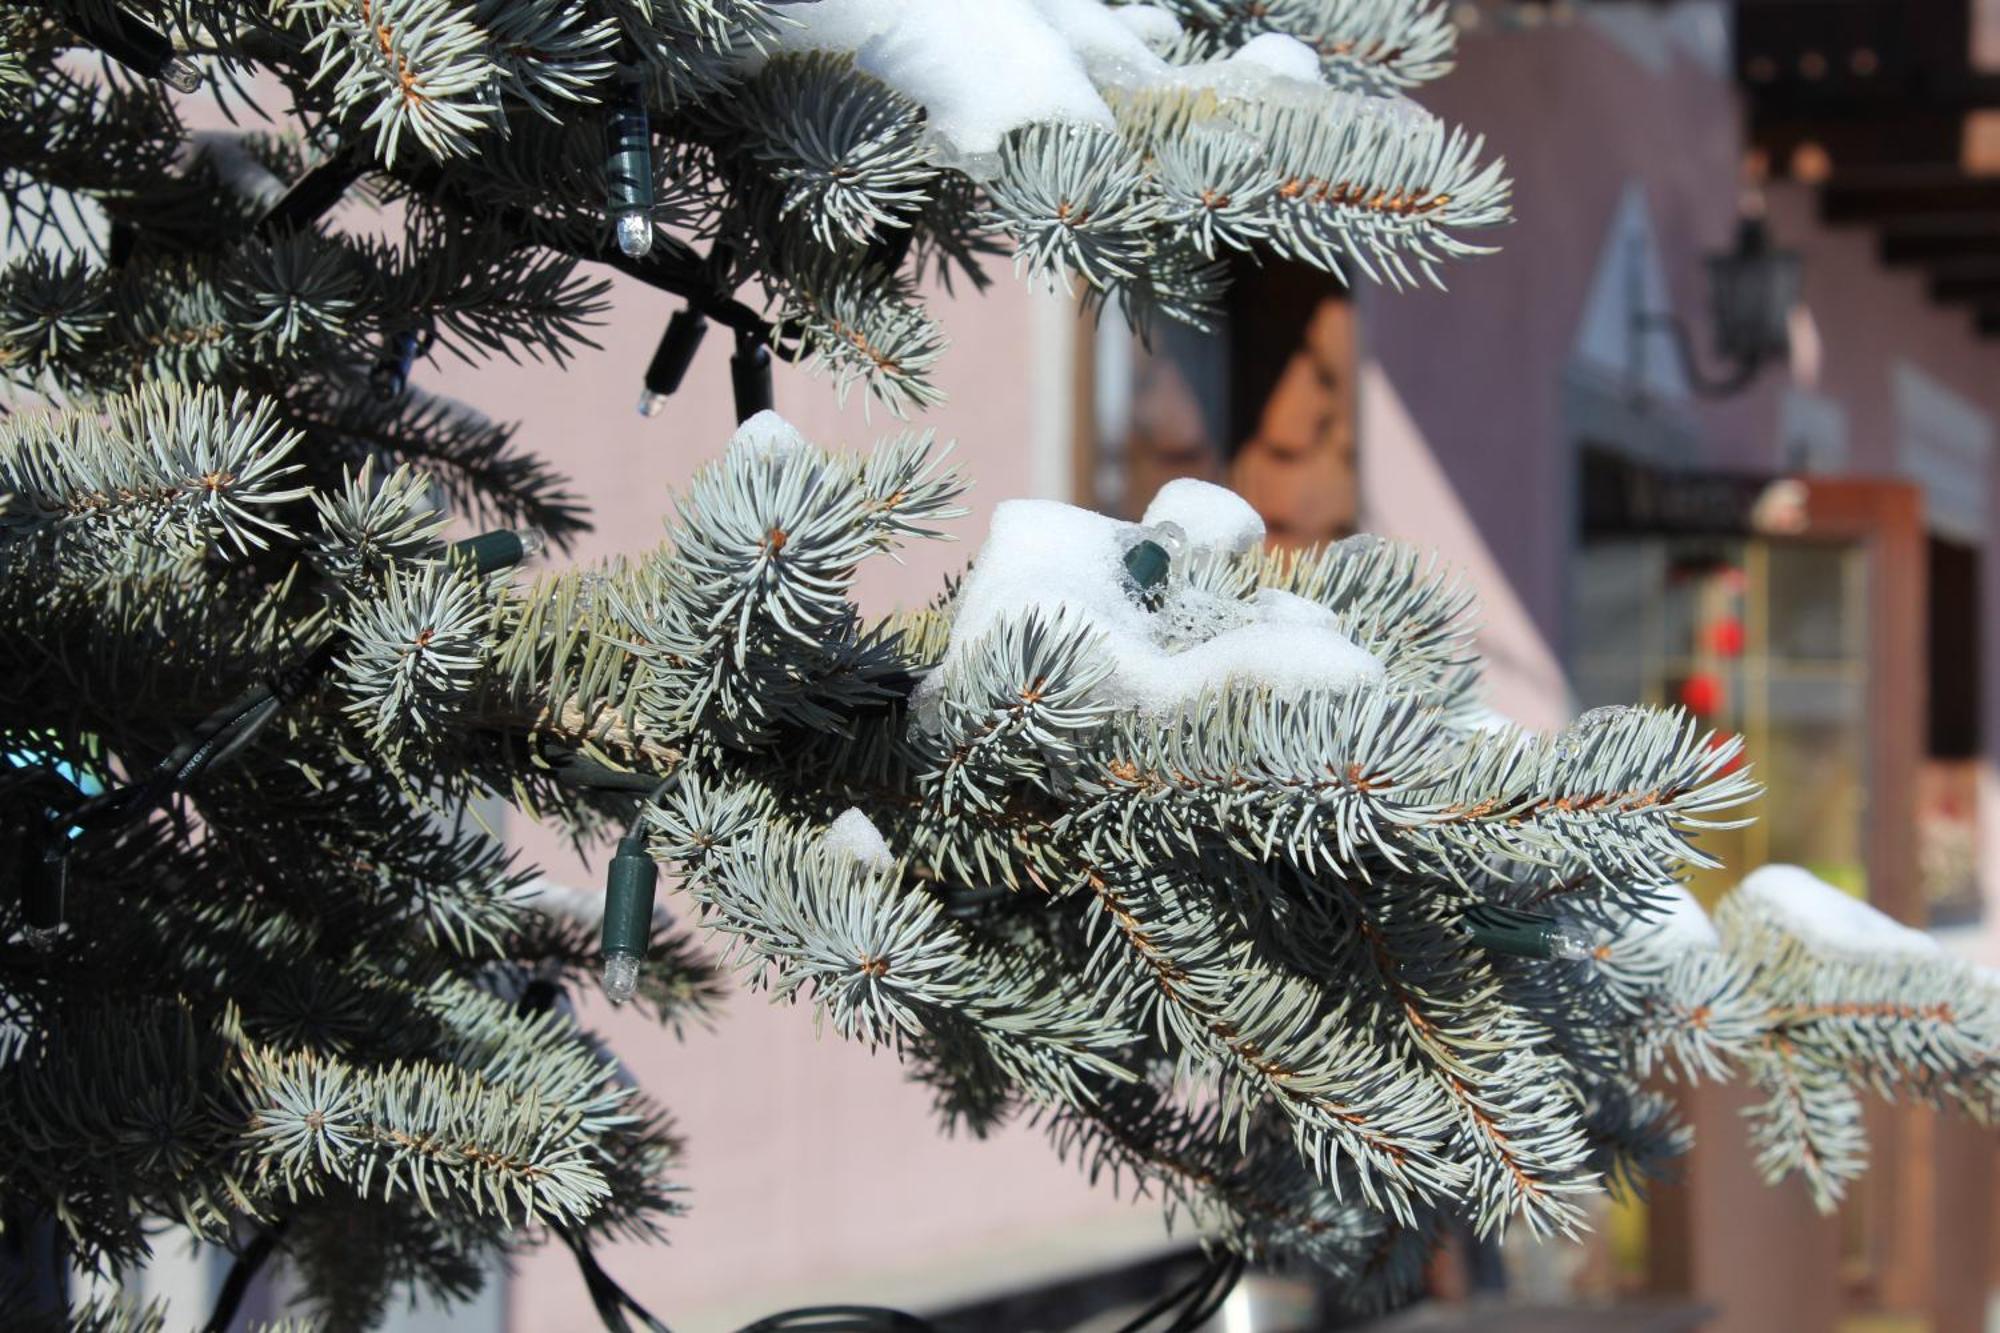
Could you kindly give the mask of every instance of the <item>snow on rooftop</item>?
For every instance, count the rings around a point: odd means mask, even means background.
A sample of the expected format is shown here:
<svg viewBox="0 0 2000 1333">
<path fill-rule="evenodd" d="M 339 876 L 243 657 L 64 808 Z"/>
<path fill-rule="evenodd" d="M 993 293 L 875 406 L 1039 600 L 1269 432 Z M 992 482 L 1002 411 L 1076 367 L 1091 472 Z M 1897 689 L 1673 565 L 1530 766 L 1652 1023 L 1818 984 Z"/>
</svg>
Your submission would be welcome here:
<svg viewBox="0 0 2000 1333">
<path fill-rule="evenodd" d="M 1123 562 L 1124 552 L 1147 530 L 1055 500 L 1013 500 L 998 505 L 986 541 L 960 591 L 947 654 L 925 688 L 934 689 L 985 634 L 1037 611 L 1049 622 L 1081 623 L 1098 632 L 1113 669 L 1099 691 L 1104 703 L 1150 713 L 1176 710 L 1221 687 L 1266 688 L 1284 696 L 1312 690 L 1343 691 L 1383 680 L 1383 666 L 1341 633 L 1332 614 L 1317 604 L 1277 590 L 1264 590 L 1248 602 L 1223 597 L 1174 583 L 1166 606 L 1151 611 L 1133 594 Z M 1233 506 L 1249 507 L 1219 486 L 1177 494 L 1200 505 L 1168 504 L 1208 539 L 1188 544 L 1234 549 L 1246 530 Z M 1227 514 L 1229 522 L 1206 521 Z"/>
<path fill-rule="evenodd" d="M 1934 938 L 1904 925 L 1801 868 L 1789 865 L 1768 865 L 1752 873 L 1733 891 L 1749 903 L 1763 910 L 1779 926 L 1816 951 L 1856 954 L 1937 954 L 1941 947 Z"/>
<path fill-rule="evenodd" d="M 942 163 L 981 178 L 994 173 L 1001 140 L 1009 131 L 1038 122 L 1111 126 L 1115 121 L 1102 91 L 1184 87 L 1209 89 L 1228 97 L 1295 97 L 1308 85 L 1327 96 L 1318 56 L 1297 38 L 1275 33 L 1260 34 L 1226 57 L 1191 65 L 1171 65 L 1153 49 L 1176 38 L 1180 27 L 1172 15 L 1154 6 L 1108 6 L 1100 0 L 819 0 L 787 8 L 769 51 L 832 51 L 852 54 L 856 66 L 925 107 L 928 133 Z M 1378 106 L 1406 116 L 1415 108 L 1405 98 L 1341 97 L 1334 100 L 1354 115 Z M 748 54 L 742 68 L 753 71 L 770 52 Z"/>
<path fill-rule="evenodd" d="M 864 812 L 857 807 L 850 807 L 841 813 L 829 827 L 824 840 L 829 849 L 851 856 L 865 867 L 875 870 L 887 870 L 894 866 L 895 858 L 884 837 Z"/>
</svg>

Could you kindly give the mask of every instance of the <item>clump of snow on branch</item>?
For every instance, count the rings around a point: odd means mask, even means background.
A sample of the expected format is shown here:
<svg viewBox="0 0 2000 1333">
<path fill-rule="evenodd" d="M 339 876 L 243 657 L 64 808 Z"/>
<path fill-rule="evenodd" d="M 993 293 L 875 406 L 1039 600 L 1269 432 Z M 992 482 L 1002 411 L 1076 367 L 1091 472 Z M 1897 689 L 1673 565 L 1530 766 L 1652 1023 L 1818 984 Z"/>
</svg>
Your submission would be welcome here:
<svg viewBox="0 0 2000 1333">
<path fill-rule="evenodd" d="M 568 884 L 546 875 L 535 875 L 521 885 L 516 894 L 521 903 L 545 915 L 567 919 L 590 929 L 596 929 L 604 920 L 605 896 L 602 886 L 580 887 Z M 652 913 L 653 926 L 663 929 L 671 925 L 673 919 L 665 900 L 655 901 Z"/>
<path fill-rule="evenodd" d="M 752 457 L 783 458 L 807 448 L 807 442 L 797 429 L 775 411 L 768 409 L 755 413 L 740 424 L 730 439 L 728 448 Z"/>
<path fill-rule="evenodd" d="M 825 836 L 825 844 L 829 850 L 850 856 L 865 867 L 875 870 L 886 870 L 894 867 L 895 858 L 884 836 L 864 812 L 857 807 L 849 807 L 833 820 Z"/>
<path fill-rule="evenodd" d="M 1116 6 L 1110 11 L 1113 18 L 1122 23 L 1151 48 L 1165 47 L 1181 37 L 1183 30 L 1178 20 L 1167 10 L 1155 5 L 1133 4 Z"/>
<path fill-rule="evenodd" d="M 1642 939 L 1646 948 L 1655 953 L 1669 955 L 1696 950 L 1715 950 L 1721 947 L 1720 936 L 1712 920 L 1684 884 L 1673 882 L 1657 890 L 1659 912 L 1649 919 L 1637 924 L 1631 934 Z"/>
<path fill-rule="evenodd" d="M 1141 523 L 1155 527 L 1169 522 L 1177 525 L 1190 544 L 1240 554 L 1255 548 L 1266 538 L 1266 524 L 1255 508 L 1240 496 L 1226 488 L 1194 478 L 1176 478 L 1163 485 L 1145 511 Z"/>
<path fill-rule="evenodd" d="M 1315 602 L 1272 588 L 1243 601 L 1190 586 L 1176 571 L 1155 607 L 1136 595 L 1123 559 L 1134 543 L 1163 536 L 1167 522 L 1177 527 L 1167 541 L 1184 543 L 1186 550 L 1240 553 L 1253 544 L 1263 529 L 1244 500 L 1218 486 L 1196 483 L 1170 485 L 1147 513 L 1158 525 L 1140 527 L 1057 501 L 1017 500 L 1001 503 L 957 602 L 950 640 L 941 664 L 925 686 L 928 693 L 965 666 L 988 633 L 1031 616 L 1093 630 L 1111 669 L 1095 693 L 1102 704 L 1154 714 L 1178 710 L 1223 687 L 1262 688 L 1287 697 L 1310 691 L 1342 692 L 1384 679 L 1383 665 L 1344 634 L 1332 613 Z"/>
<path fill-rule="evenodd" d="M 1262 33 L 1225 57 L 1189 65 L 1172 65 L 1153 48 L 1173 41 L 1180 29 L 1172 15 L 1153 7 L 1112 7 L 1095 0 L 820 0 L 786 9 L 786 22 L 770 45 L 772 51 L 847 53 L 859 68 L 925 107 L 930 139 L 942 163 L 981 178 L 996 169 L 1001 140 L 1008 132 L 1032 124 L 1057 123 L 1114 127 L 1114 116 L 1104 94 L 1179 87 L 1211 90 L 1219 96 L 1284 98 L 1289 91 L 1327 92 L 1318 55 L 1305 43 L 1281 33 Z M 1424 114 L 1401 98 L 1357 97 L 1355 103 L 1393 106 L 1399 115 Z M 763 51 L 748 57 L 745 68 L 756 68 L 769 54 Z"/>
<path fill-rule="evenodd" d="M 1936 954 L 1941 949 L 1935 938 L 1901 924 L 1876 909 L 1794 865 L 1768 865 L 1747 876 L 1736 891 L 1742 901 L 1815 952 L 1859 955 Z"/>
</svg>

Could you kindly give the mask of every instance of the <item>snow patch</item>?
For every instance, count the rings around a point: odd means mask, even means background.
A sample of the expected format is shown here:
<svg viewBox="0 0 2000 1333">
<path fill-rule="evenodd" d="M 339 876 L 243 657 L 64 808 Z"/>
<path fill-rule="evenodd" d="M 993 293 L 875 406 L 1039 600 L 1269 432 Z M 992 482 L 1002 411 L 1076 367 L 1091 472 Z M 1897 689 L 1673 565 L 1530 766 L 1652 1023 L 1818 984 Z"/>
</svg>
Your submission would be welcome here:
<svg viewBox="0 0 2000 1333">
<path fill-rule="evenodd" d="M 1327 97 L 1330 118 L 1362 114 L 1393 99 L 1332 94 L 1325 86 L 1317 54 L 1294 37 L 1262 33 L 1228 56 L 1194 65 L 1174 66 L 1152 49 L 1176 39 L 1181 29 L 1172 14 L 1155 6 L 1108 6 L 1099 0 L 817 0 L 785 8 L 779 32 L 763 49 L 747 55 L 739 68 L 752 73 L 774 52 L 830 51 L 851 54 L 857 67 L 925 107 L 927 136 L 941 164 L 987 179 L 997 170 L 999 144 L 1009 131 L 1038 122 L 1114 126 L 1103 91 L 1203 87 L 1224 96 L 1294 98 L 1302 92 Z"/>
<path fill-rule="evenodd" d="M 1761 909 L 1781 927 L 1814 950 L 1853 954 L 1920 955 L 1940 953 L 1940 946 L 1934 938 L 1904 925 L 1801 868 L 1789 865 L 1768 865 L 1750 874 L 1734 892 Z"/>
<path fill-rule="evenodd" d="M 1172 78 L 1173 68 L 1150 48 L 1142 36 L 1128 23 L 1119 21 L 1115 10 L 1093 0 L 1030 0 L 1031 7 L 1077 54 L 1094 80 L 1104 86 L 1130 86 L 1159 82 Z"/>
<path fill-rule="evenodd" d="M 1182 35 L 1183 29 L 1178 19 L 1167 10 L 1154 5 L 1132 4 L 1113 7 L 1110 12 L 1115 19 L 1122 23 L 1151 48 L 1163 47 L 1175 41 Z"/>
<path fill-rule="evenodd" d="M 944 164 L 981 176 L 991 174 L 1002 137 L 1010 130 L 1036 122 L 1069 122 L 1111 127 L 1113 116 L 1085 70 L 1082 54 L 1026 0 L 818 0 L 814 4 L 789 7 L 773 47 L 784 51 L 849 51 L 860 68 L 926 108 L 928 131 Z M 1158 60 L 1128 28 L 1112 23 L 1145 56 Z"/>
<path fill-rule="evenodd" d="M 1684 885 L 1676 883 L 1660 891 L 1663 914 L 1647 921 L 1635 921 L 1632 934 L 1643 937 L 1647 948 L 1660 953 L 1675 954 L 1700 949 L 1718 949 L 1721 942 L 1718 932 L 1705 910 Z"/>
<path fill-rule="evenodd" d="M 982 637 L 1005 623 L 1037 613 L 1048 623 L 1082 624 L 1098 632 L 1113 670 L 1098 691 L 1102 703 L 1154 714 L 1178 709 L 1221 687 L 1264 688 L 1287 697 L 1314 690 L 1340 692 L 1382 681 L 1382 664 L 1341 633 L 1331 613 L 1297 596 L 1266 589 L 1250 602 L 1227 598 L 1176 583 L 1161 610 L 1150 610 L 1133 595 L 1123 562 L 1125 550 L 1147 531 L 1097 513 L 1055 501 L 1011 500 L 997 506 L 987 538 L 961 590 L 947 651 L 917 699 L 942 687 Z"/>
<path fill-rule="evenodd" d="M 728 450 L 753 457 L 773 459 L 783 459 L 808 448 L 808 443 L 799 431 L 774 411 L 767 409 L 756 413 L 741 423 L 729 441 Z"/>
<path fill-rule="evenodd" d="M 895 858 L 884 837 L 864 812 L 857 807 L 850 807 L 835 818 L 825 834 L 824 842 L 828 849 L 851 856 L 866 868 L 873 870 L 893 869 Z"/>
<path fill-rule="evenodd" d="M 1261 621 L 1267 625 L 1316 627 L 1338 630 L 1338 621 L 1331 610 L 1321 604 L 1281 589 L 1262 588 L 1254 595 L 1253 604 Z"/>
<path fill-rule="evenodd" d="M 1145 511 L 1141 521 L 1147 526 L 1176 523 L 1190 545 L 1200 548 L 1214 548 L 1241 555 L 1264 541 L 1267 526 L 1254 507 L 1233 491 L 1206 481 L 1186 477 L 1171 480 L 1161 487 Z"/>
<path fill-rule="evenodd" d="M 1227 59 L 1231 64 L 1250 67 L 1278 77 L 1316 84 L 1321 81 L 1321 69 L 1319 57 L 1312 49 L 1296 37 L 1274 32 L 1266 32 L 1253 37 Z"/>
<path fill-rule="evenodd" d="M 248 150 L 242 135 L 233 132 L 201 131 L 191 136 L 178 155 L 177 164 L 183 167 L 205 160 L 222 183 L 257 208 L 266 210 L 278 204 L 290 187 Z"/>
</svg>

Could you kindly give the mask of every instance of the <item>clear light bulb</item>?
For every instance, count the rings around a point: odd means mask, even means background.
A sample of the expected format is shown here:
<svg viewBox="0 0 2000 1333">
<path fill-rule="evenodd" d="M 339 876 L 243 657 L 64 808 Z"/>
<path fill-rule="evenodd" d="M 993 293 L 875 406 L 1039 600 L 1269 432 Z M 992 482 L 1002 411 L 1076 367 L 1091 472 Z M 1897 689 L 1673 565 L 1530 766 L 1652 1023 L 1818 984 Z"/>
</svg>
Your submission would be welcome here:
<svg viewBox="0 0 2000 1333">
<path fill-rule="evenodd" d="M 642 961 L 637 955 L 625 952 L 608 952 L 604 955 L 600 986 L 606 998 L 614 1005 L 622 1005 L 635 997 L 637 991 Z"/>
<path fill-rule="evenodd" d="M 1550 931 L 1547 937 L 1547 947 L 1551 958 L 1580 961 L 1590 960 L 1595 957 L 1596 949 L 1592 942 L 1574 929 L 1563 928 Z"/>
<path fill-rule="evenodd" d="M 546 533 L 536 527 L 525 527 L 514 530 L 522 548 L 521 563 L 525 564 L 538 558 L 548 549 L 549 542 Z"/>
<path fill-rule="evenodd" d="M 189 58 L 176 56 L 167 60 L 159 67 L 157 78 L 184 94 L 193 94 L 200 90 L 204 82 L 201 70 Z"/>
<path fill-rule="evenodd" d="M 615 227 L 619 248 L 627 256 L 635 259 L 644 257 L 651 249 L 654 238 L 654 226 L 650 214 L 643 212 L 628 212 L 617 216 Z"/>
<path fill-rule="evenodd" d="M 637 401 L 637 411 L 640 416 L 650 418 L 657 416 L 664 410 L 668 402 L 669 395 L 657 392 L 650 389 L 643 389 Z"/>
<path fill-rule="evenodd" d="M 1165 549 L 1171 559 L 1177 559 L 1188 549 L 1189 543 L 1184 530 L 1178 523 L 1169 520 L 1153 525 L 1147 529 L 1148 535 Z"/>
<path fill-rule="evenodd" d="M 62 932 L 62 927 L 58 925 L 53 927 L 23 926 L 21 932 L 23 940 L 34 950 L 45 952 L 54 947 Z"/>
</svg>

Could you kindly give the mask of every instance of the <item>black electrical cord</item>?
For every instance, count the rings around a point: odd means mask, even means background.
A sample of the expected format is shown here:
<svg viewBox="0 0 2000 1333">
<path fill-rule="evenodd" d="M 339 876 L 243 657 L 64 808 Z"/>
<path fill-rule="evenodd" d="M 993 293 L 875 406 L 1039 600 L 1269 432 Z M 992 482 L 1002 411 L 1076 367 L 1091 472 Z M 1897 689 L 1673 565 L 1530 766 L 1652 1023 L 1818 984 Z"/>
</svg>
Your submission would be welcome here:
<svg viewBox="0 0 2000 1333">
<path fill-rule="evenodd" d="M 255 225 L 256 235 L 266 238 L 310 227 L 337 203 L 372 167 L 372 156 L 350 144 L 301 176 Z"/>
<path fill-rule="evenodd" d="M 237 1255 L 218 1294 L 209 1319 L 203 1326 L 201 1333 L 227 1333 L 253 1280 L 276 1250 L 289 1224 L 288 1219 L 281 1219 L 262 1229 Z"/>
<path fill-rule="evenodd" d="M 613 1333 L 633 1333 L 632 1324 L 624 1317 L 627 1310 L 636 1316 L 647 1333 L 673 1333 L 669 1327 L 653 1315 L 621 1286 L 599 1263 L 588 1241 L 580 1234 L 565 1226 L 558 1225 L 553 1229 L 575 1257 L 592 1301 L 605 1328 Z"/>
<path fill-rule="evenodd" d="M 1208 1296 L 1192 1305 L 1182 1317 L 1166 1333 L 1196 1333 L 1219 1311 L 1239 1284 L 1247 1265 L 1242 1256 L 1231 1254 L 1228 1262 L 1216 1272 Z"/>
<path fill-rule="evenodd" d="M 23 879 L 21 893 L 24 912 L 37 940 L 48 941 L 60 926 L 74 840 L 81 835 L 97 835 L 142 819 L 213 766 L 241 751 L 287 705 L 303 695 L 331 668 L 345 639 L 336 632 L 326 634 L 304 657 L 242 693 L 198 723 L 192 734 L 138 779 L 80 800 L 61 800 L 47 806 Z M 483 575 L 506 569 L 532 554 L 538 535 L 498 530 L 454 543 L 445 556 Z M 83 797 L 74 783 L 66 783 L 70 796 Z"/>
<path fill-rule="evenodd" d="M 121 825 L 144 816 L 211 767 L 239 751 L 289 702 L 297 698 L 332 665 L 338 650 L 338 638 L 330 636 L 294 665 L 278 673 L 271 680 L 246 691 L 199 723 L 190 738 L 170 752 L 142 779 L 91 798 L 60 816 L 68 828 L 90 833 Z"/>
<path fill-rule="evenodd" d="M 1175 1311 L 1180 1313 L 1159 1333 L 1194 1333 L 1224 1302 L 1240 1280 L 1245 1264 L 1240 1256 L 1226 1251 L 1209 1258 L 1191 1279 L 1168 1292 L 1117 1329 L 1113 1333 L 1144 1333 L 1161 1317 Z"/>
<path fill-rule="evenodd" d="M 830 1305 L 795 1309 L 768 1316 L 742 1328 L 737 1333 L 939 1333 L 935 1324 L 908 1313 L 881 1307 L 845 1305 Z"/>
<path fill-rule="evenodd" d="M 67 827 L 90 833 L 128 823 L 151 811 L 206 770 L 241 750 L 288 704 L 299 698 L 333 666 L 344 639 L 336 632 L 321 639 L 303 658 L 275 673 L 270 679 L 247 690 L 197 724 L 191 736 L 162 759 L 145 778 L 91 798 L 61 815 Z M 498 530 L 466 539 L 447 548 L 446 558 L 468 565 L 478 574 L 491 574 L 514 565 L 531 554 L 529 544 L 520 533 Z"/>
</svg>

